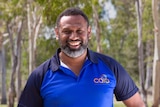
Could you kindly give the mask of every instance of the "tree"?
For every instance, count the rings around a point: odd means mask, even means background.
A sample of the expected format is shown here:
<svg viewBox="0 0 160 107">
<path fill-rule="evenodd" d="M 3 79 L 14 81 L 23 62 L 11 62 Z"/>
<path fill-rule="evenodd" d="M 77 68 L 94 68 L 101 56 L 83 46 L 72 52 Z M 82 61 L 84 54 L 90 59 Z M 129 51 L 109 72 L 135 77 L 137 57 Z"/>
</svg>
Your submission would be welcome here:
<svg viewBox="0 0 160 107">
<path fill-rule="evenodd" d="M 1 59 L 0 64 L 0 71 L 2 75 L 1 76 L 1 82 L 2 80 L 1 85 L 2 83 L 1 89 L 1 93 L 2 97 L 1 100 L 1 104 L 7 104 L 6 91 L 6 67 L 5 63 L 6 65 L 5 60 L 5 52 L 3 44 L 3 36 L 1 32 L 0 33 L 0 61 Z"/>
<path fill-rule="evenodd" d="M 99 3 L 98 2 L 97 0 L 95 1 L 93 0 L 92 7 L 93 12 L 94 10 L 93 17 L 94 20 L 93 21 L 95 26 L 96 34 L 95 33 L 96 37 L 97 49 L 98 50 L 96 51 L 101 53 L 102 52 L 101 47 L 100 43 L 101 44 L 100 42 L 101 40 L 100 36 L 101 38 L 100 34 L 100 30 L 99 17 L 98 10 L 97 6 L 99 5 L 95 5 Z"/>
<path fill-rule="evenodd" d="M 9 107 L 14 107 L 14 103 L 16 95 L 16 89 L 15 85 L 16 73 L 19 72 L 20 72 L 20 63 L 21 57 L 20 53 L 21 55 L 20 49 L 21 51 L 21 35 L 23 23 L 23 21 L 24 20 L 20 19 L 18 25 L 17 29 L 16 27 L 17 31 L 17 36 L 18 37 L 14 38 L 13 37 L 13 33 L 14 35 L 13 31 L 14 25 L 8 23 L 7 25 L 7 29 L 9 34 L 11 47 L 12 52 L 12 56 L 11 59 L 12 57 L 11 63 L 12 61 L 12 68 L 11 79 L 10 83 L 9 96 Z M 15 39 L 15 43 L 14 44 L 14 39 Z M 17 97 L 19 98 L 19 94 Z M 15 21 L 14 19 L 13 21 Z"/>
<path fill-rule="evenodd" d="M 125 0 L 112 0 L 112 4 L 113 4 L 116 11 L 116 16 L 114 19 L 110 19 L 110 23 L 109 24 L 111 28 L 109 29 L 108 36 L 105 38 L 108 38 L 109 48 L 106 48 L 108 53 L 117 59 L 126 69 L 131 75 L 132 77 L 140 88 L 142 91 L 142 87 L 143 87 L 146 93 L 147 94 L 148 91 L 151 86 L 151 79 L 152 67 L 153 47 L 153 35 L 152 31 L 153 25 L 151 13 L 151 1 L 149 0 L 142 1 L 143 4 L 140 8 L 141 15 L 141 19 L 140 20 L 144 22 L 143 23 L 140 27 L 141 27 L 139 30 L 138 25 L 138 20 L 135 20 L 138 14 L 137 13 L 135 6 L 135 1 L 131 0 L 123 1 Z M 138 29 L 140 34 L 141 32 L 142 34 L 141 41 L 141 45 L 143 45 L 143 50 L 139 50 L 139 52 L 141 51 L 143 52 L 142 57 L 143 55 L 143 59 L 141 63 L 143 63 L 143 73 L 142 77 L 137 63 L 140 56 L 138 54 L 137 56 L 138 50 L 137 46 L 138 36 Z M 147 95 L 146 96 L 145 94 L 144 98 L 147 99 Z M 145 86 L 142 86 L 142 81 L 143 79 L 143 85 Z M 139 76 L 139 82 L 137 78 Z"/>
<path fill-rule="evenodd" d="M 39 30 L 41 26 L 42 22 L 42 14 L 37 14 L 40 13 L 41 13 L 41 9 L 39 5 L 38 7 L 38 3 L 35 7 L 35 2 L 29 0 L 27 6 L 27 17 L 28 21 L 27 19 L 28 23 L 28 36 L 29 40 L 28 45 L 29 43 L 28 47 L 29 45 L 29 74 L 31 73 L 36 66 L 36 55 L 35 57 L 36 53 L 36 41 L 38 36 Z M 31 8 L 32 6 L 32 10 Z"/>
<path fill-rule="evenodd" d="M 0 16 L 0 27 L 1 25 L 0 32 L 0 72 L 1 76 L 0 74 L 1 80 L 0 86 L 1 84 L 0 88 L 1 94 L 0 95 L 2 95 L 1 100 L 1 104 L 7 104 L 6 89 L 6 61 L 4 60 L 6 60 L 5 56 L 5 52 L 4 43 L 5 40 L 3 36 L 4 31 L 4 27 L 1 26 L 4 26 L 4 23 L 2 19 L 1 18 Z M 1 8 L 4 6 L 0 5 L 0 9 Z M 3 13 L 1 12 L 0 12 L 1 15 Z"/>
<path fill-rule="evenodd" d="M 160 81 L 160 18 L 159 20 L 160 14 L 159 15 L 160 11 L 160 7 L 159 4 L 160 2 L 157 0 L 152 0 L 152 11 L 154 23 L 154 36 L 155 40 L 153 41 L 155 41 L 154 52 L 154 56 L 153 71 L 153 103 L 152 107 L 158 107 L 158 106 L 160 103 L 160 83 L 159 85 Z"/>
<path fill-rule="evenodd" d="M 146 98 L 147 94 L 144 85 L 145 87 L 145 80 L 144 65 L 144 51 L 143 53 L 144 48 L 143 43 L 142 24 L 142 8 L 143 10 L 142 4 L 142 0 L 136 0 L 136 4 L 137 16 L 137 22 L 138 36 L 138 56 L 139 62 L 138 60 L 139 66 L 139 72 L 140 76 L 139 74 L 140 78 L 139 77 L 140 81 L 141 89 L 142 93 L 142 97 L 145 102 L 146 107 L 147 106 L 147 102 Z"/>
<path fill-rule="evenodd" d="M 21 78 L 19 74 L 20 74 L 20 70 L 21 64 L 20 65 L 21 55 L 21 51 L 20 53 L 21 47 L 21 36 L 23 24 L 24 12 L 22 8 L 25 6 L 20 4 L 25 2 L 14 0 L 13 1 L 9 1 L 3 2 L 2 15 L 4 17 L 1 17 L 5 23 L 6 29 L 5 33 L 6 32 L 7 32 L 9 36 L 8 36 L 10 41 L 11 55 L 11 65 L 12 63 L 11 71 L 11 75 L 10 79 L 11 79 L 9 88 L 8 97 L 8 101 L 9 99 L 8 105 L 9 107 L 13 107 L 16 96 L 17 94 L 17 99 L 19 96 L 19 92 L 21 85 L 20 77 Z M 18 86 L 18 93 L 16 94 L 16 90 L 15 81 L 17 76 L 16 73 L 18 73 Z M 4 7 L 6 6 L 7 8 Z"/>
<path fill-rule="evenodd" d="M 153 63 L 153 56 L 154 46 L 153 25 L 152 10 L 151 2 L 153 1 L 150 0 L 145 0 L 147 1 L 143 2 L 143 14 L 142 19 L 143 17 L 142 21 L 143 19 L 143 33 L 142 31 L 143 36 L 144 50 L 144 62 L 145 70 L 146 76 L 145 74 L 146 79 L 145 84 L 145 88 L 147 92 L 147 94 L 151 94 L 150 90 L 152 86 L 152 79 Z"/>
</svg>

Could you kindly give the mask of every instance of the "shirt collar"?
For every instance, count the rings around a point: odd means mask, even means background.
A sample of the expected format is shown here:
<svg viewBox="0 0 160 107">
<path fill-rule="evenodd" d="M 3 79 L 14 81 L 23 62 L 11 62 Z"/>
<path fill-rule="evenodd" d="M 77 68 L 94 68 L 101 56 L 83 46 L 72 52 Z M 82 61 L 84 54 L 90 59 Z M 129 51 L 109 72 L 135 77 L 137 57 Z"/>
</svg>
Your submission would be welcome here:
<svg viewBox="0 0 160 107">
<path fill-rule="evenodd" d="M 50 68 L 54 71 L 56 71 L 60 66 L 60 62 L 59 53 L 62 51 L 60 50 L 62 49 L 58 48 L 55 55 L 52 57 L 51 62 Z M 96 52 L 90 51 L 92 50 L 87 49 L 87 57 L 91 62 L 96 63 L 98 62 L 98 59 L 95 53 Z"/>
</svg>

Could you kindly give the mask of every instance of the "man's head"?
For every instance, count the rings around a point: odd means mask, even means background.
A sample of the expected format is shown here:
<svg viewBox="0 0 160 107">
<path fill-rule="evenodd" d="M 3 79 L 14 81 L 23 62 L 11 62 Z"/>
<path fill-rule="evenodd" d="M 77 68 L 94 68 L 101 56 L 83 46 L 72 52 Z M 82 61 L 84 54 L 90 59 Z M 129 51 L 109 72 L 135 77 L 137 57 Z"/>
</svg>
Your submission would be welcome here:
<svg viewBox="0 0 160 107">
<path fill-rule="evenodd" d="M 85 52 L 87 51 L 88 43 L 90 36 L 91 29 L 89 25 L 89 22 L 87 17 L 80 9 L 76 8 L 70 8 L 68 9 L 67 9 L 59 15 L 58 19 L 57 20 L 57 25 L 55 29 L 56 37 L 58 39 L 60 46 L 61 49 L 63 53 L 70 57 L 75 58 L 81 56 Z"/>
</svg>

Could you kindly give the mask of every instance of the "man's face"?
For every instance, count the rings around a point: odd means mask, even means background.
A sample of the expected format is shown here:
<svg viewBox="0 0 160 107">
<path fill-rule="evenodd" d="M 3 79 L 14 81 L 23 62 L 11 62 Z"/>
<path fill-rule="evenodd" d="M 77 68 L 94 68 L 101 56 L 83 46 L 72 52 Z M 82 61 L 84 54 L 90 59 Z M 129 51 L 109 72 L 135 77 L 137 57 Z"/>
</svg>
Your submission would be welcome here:
<svg viewBox="0 0 160 107">
<path fill-rule="evenodd" d="M 79 56 L 83 54 L 87 49 L 88 43 L 90 37 L 90 33 L 91 31 L 90 27 L 87 26 L 87 23 L 85 19 L 80 15 L 74 15 L 70 16 L 63 16 L 60 21 L 59 24 L 58 28 L 55 29 L 56 34 L 59 41 L 60 46 L 63 52 L 67 55 L 71 57 L 75 57 L 74 58 Z"/>
</svg>

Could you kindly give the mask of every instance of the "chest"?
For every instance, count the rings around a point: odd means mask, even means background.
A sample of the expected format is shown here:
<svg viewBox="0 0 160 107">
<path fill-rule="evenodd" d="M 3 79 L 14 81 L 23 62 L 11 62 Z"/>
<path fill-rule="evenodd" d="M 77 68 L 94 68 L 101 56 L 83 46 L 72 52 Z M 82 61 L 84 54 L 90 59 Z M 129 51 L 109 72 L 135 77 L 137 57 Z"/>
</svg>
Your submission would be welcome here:
<svg viewBox="0 0 160 107">
<path fill-rule="evenodd" d="M 112 71 L 105 65 L 101 62 L 97 64 L 87 63 L 86 61 L 86 63 L 82 68 L 80 72 L 79 76 L 77 76 L 69 69 L 62 67 L 57 71 L 54 72 L 50 70 L 48 71 L 47 72 L 44 78 L 41 88 L 41 94 L 44 100 L 44 103 L 48 104 L 51 103 L 50 105 L 60 105 L 64 104 L 69 106 L 74 105 L 77 107 L 80 105 L 84 107 L 90 106 L 95 107 L 92 105 L 94 101 L 98 102 L 96 103 L 98 107 L 104 107 L 99 105 L 107 105 L 104 103 L 111 102 L 108 104 L 112 104 L 113 100 L 113 92 L 116 84 L 116 80 Z M 48 105 L 45 107 L 49 107 Z"/>
</svg>

